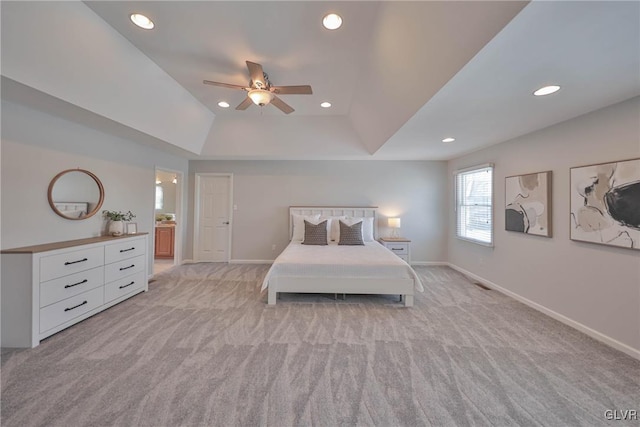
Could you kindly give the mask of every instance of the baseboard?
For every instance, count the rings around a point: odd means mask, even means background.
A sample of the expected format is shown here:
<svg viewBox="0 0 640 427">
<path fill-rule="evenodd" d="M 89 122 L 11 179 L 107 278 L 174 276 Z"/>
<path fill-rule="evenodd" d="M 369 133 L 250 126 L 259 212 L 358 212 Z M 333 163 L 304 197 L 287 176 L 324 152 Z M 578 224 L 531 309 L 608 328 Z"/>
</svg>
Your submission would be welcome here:
<svg viewBox="0 0 640 427">
<path fill-rule="evenodd" d="M 237 259 L 233 259 L 228 262 L 231 264 L 273 264 L 274 260 L 255 260 Z"/>
<path fill-rule="evenodd" d="M 432 262 L 422 261 L 412 261 L 411 260 L 410 265 L 415 266 L 447 266 L 451 265 L 447 262 L 441 261 Z"/>
<path fill-rule="evenodd" d="M 580 323 L 541 305 L 517 294 L 479 276 L 451 263 L 446 263 L 453 269 L 475 280 L 488 287 L 504 294 L 526 305 L 567 325 L 584 333 L 589 336 L 614 348 L 640 361 L 640 351 L 586 326 Z"/>
</svg>

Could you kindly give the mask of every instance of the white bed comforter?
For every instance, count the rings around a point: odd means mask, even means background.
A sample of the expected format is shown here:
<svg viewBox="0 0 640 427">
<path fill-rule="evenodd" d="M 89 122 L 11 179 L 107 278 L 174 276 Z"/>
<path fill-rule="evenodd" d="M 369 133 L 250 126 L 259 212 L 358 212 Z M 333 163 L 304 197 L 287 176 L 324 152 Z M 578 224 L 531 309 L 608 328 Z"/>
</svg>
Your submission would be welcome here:
<svg viewBox="0 0 640 427">
<path fill-rule="evenodd" d="M 423 292 L 423 287 L 416 273 L 410 265 L 377 242 L 365 242 L 365 246 L 341 246 L 334 242 L 326 246 L 304 245 L 299 242 L 291 242 L 276 259 L 265 277 L 262 286 L 262 291 L 268 287 L 270 278 L 278 276 L 297 277 L 359 277 L 413 279 L 416 290 Z"/>
</svg>

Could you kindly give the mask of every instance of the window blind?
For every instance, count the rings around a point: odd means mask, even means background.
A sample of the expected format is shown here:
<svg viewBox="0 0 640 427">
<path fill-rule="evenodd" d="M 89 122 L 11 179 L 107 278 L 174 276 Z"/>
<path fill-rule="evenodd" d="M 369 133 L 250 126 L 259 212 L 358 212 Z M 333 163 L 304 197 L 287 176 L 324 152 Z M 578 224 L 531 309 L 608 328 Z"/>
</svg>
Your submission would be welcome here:
<svg viewBox="0 0 640 427">
<path fill-rule="evenodd" d="M 493 212 L 492 207 L 493 165 L 485 165 L 474 168 L 458 171 L 455 176 L 456 206 L 456 236 L 460 238 L 487 245 L 493 245 Z"/>
</svg>

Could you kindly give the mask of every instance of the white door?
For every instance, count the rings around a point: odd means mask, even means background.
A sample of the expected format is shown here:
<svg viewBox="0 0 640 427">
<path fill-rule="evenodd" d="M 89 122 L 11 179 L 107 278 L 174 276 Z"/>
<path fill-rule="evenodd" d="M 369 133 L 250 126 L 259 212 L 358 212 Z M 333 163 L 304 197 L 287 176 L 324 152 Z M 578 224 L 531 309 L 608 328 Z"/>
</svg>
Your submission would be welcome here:
<svg viewBox="0 0 640 427">
<path fill-rule="evenodd" d="M 196 174 L 196 187 L 197 217 L 194 239 L 194 257 L 196 261 L 229 262 L 229 257 L 231 212 L 230 207 L 232 177 L 228 175 L 204 174 Z"/>
</svg>

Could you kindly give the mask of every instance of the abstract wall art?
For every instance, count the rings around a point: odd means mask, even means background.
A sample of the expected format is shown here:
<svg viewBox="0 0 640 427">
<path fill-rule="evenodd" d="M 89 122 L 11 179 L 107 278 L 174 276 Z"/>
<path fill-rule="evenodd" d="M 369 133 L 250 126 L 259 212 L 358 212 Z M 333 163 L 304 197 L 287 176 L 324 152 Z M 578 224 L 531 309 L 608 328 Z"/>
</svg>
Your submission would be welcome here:
<svg viewBox="0 0 640 427">
<path fill-rule="evenodd" d="M 634 249 L 640 249 L 640 159 L 628 160 L 570 168 L 570 215 L 571 227 L 570 236 L 571 240 L 575 240 Z"/>
<path fill-rule="evenodd" d="M 530 174 L 506 177 L 505 182 L 505 230 L 547 237 L 551 237 L 551 183 L 552 171 L 546 171 Z"/>
</svg>

